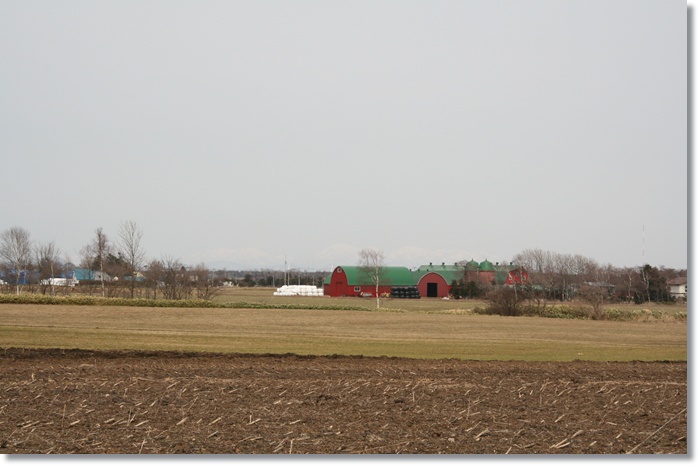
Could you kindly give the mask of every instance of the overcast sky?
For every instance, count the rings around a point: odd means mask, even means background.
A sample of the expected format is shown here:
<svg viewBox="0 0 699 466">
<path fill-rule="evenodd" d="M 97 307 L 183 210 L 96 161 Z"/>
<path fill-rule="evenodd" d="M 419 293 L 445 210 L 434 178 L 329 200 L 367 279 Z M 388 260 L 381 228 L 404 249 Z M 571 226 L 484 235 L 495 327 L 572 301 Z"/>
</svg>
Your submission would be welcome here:
<svg viewBox="0 0 699 466">
<path fill-rule="evenodd" d="M 35 242 L 53 241 L 74 262 L 99 226 L 114 240 L 123 221 L 133 220 L 143 229 L 143 246 L 149 258 L 174 257 L 186 262 L 233 268 L 283 268 L 286 258 L 294 268 L 328 271 L 332 265 L 356 265 L 360 248 L 384 250 L 387 264 L 408 266 L 464 260 L 506 261 L 529 247 L 584 256 L 617 266 L 651 265 L 687 268 L 687 6 L 683 0 L 545 1 L 541 0 L 163 1 L 0 1 L 0 232 L 17 225 L 27 229 Z"/>
</svg>

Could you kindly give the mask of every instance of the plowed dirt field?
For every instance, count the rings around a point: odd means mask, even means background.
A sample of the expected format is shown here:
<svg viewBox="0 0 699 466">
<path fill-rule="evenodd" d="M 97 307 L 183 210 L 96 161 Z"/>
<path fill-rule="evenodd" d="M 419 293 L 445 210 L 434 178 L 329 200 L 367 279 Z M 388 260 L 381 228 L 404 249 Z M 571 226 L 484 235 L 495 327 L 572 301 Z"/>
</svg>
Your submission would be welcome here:
<svg viewBox="0 0 699 466">
<path fill-rule="evenodd" d="M 687 365 L 683 362 L 565 363 L 395 359 L 389 358 L 277 356 L 165 353 L 0 349 L 0 454 L 33 453 L 141 453 L 264 454 L 343 453 L 560 454 L 687 453 Z"/>
</svg>

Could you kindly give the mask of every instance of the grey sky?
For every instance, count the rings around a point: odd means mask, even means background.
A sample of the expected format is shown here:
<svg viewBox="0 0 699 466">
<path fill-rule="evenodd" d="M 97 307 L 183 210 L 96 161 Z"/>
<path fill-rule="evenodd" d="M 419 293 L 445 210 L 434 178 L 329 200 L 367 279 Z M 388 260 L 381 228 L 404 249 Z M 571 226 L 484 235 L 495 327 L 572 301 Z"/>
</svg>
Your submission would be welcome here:
<svg viewBox="0 0 699 466">
<path fill-rule="evenodd" d="M 648 264 L 687 268 L 687 5 L 678 0 L 522 1 L 491 0 L 251 1 L 0 1 L 0 184 L 2 191 L 0 231 L 16 225 L 26 228 L 37 242 L 53 241 L 74 260 L 99 226 L 114 239 L 122 220 L 135 220 L 144 231 L 143 245 L 151 259 L 169 255 L 188 263 L 203 262 L 235 268 L 282 268 L 286 256 L 292 266 L 312 270 L 357 262 L 357 251 L 368 246 L 383 250 L 389 264 L 410 266 L 467 259 L 502 261 L 529 247 L 582 255 L 619 266 Z"/>
</svg>

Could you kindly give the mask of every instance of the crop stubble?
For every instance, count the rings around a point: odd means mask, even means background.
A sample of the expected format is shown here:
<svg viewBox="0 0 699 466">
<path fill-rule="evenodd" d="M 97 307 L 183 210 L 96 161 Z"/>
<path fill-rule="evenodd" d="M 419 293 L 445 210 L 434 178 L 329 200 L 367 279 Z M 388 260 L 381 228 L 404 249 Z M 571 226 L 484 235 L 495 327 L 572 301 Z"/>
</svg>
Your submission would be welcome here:
<svg viewBox="0 0 699 466">
<path fill-rule="evenodd" d="M 0 454 L 27 453 L 280 453 L 374 453 L 547 454 L 687 453 L 687 370 L 685 362 L 498 362 L 330 356 L 249 355 L 186 353 L 0 349 Z"/>
</svg>

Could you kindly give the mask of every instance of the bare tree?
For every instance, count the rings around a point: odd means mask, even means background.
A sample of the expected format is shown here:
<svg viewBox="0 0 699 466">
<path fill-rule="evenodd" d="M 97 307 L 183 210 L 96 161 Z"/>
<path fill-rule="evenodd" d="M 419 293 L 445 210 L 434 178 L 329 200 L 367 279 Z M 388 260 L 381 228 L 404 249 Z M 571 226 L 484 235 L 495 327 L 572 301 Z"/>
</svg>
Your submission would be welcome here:
<svg viewBox="0 0 699 466">
<path fill-rule="evenodd" d="M 105 270 L 108 256 L 111 252 L 111 246 L 107 236 L 100 226 L 95 231 L 95 235 L 92 241 L 80 250 L 83 266 L 88 269 L 91 273 L 96 270 L 100 271 L 98 275 L 101 287 L 102 297 L 106 296 L 105 285 Z"/>
<path fill-rule="evenodd" d="M 161 261 L 159 261 L 161 270 L 161 275 L 160 279 L 163 285 L 162 290 L 164 298 L 176 300 L 190 298 L 192 291 L 191 286 L 191 282 L 188 277 L 186 268 L 178 259 L 168 256 Z"/>
<path fill-rule="evenodd" d="M 110 245 L 107 237 L 102 228 L 98 227 L 95 231 L 95 236 L 93 240 L 92 247 L 95 260 L 100 272 L 100 280 L 102 292 L 102 295 L 105 296 L 105 285 L 104 281 L 105 275 L 105 264 L 107 257 L 110 252 Z"/>
<path fill-rule="evenodd" d="M 518 264 L 526 269 L 531 273 L 536 274 L 543 274 L 550 273 L 552 269 L 551 253 L 540 249 L 527 249 L 515 256 L 513 260 Z"/>
<path fill-rule="evenodd" d="M 597 320 L 601 320 L 605 317 L 603 305 L 612 298 L 611 290 L 615 287 L 609 283 L 610 272 L 612 271 L 611 266 L 601 267 L 597 266 L 593 270 L 590 266 L 586 271 L 586 281 L 580 284 L 577 296 L 583 301 L 591 306 L 591 318 Z"/>
<path fill-rule="evenodd" d="M 13 271 L 16 277 L 16 294 L 20 295 L 20 278 L 22 272 L 29 268 L 31 263 L 32 247 L 29 233 L 26 229 L 19 227 L 13 227 L 5 231 L 0 236 L 0 259 L 4 262 L 7 267 Z"/>
<path fill-rule="evenodd" d="M 604 316 L 603 304 L 607 301 L 609 293 L 608 288 L 604 287 L 603 284 L 596 282 L 586 282 L 581 284 L 576 294 L 579 299 L 591 306 L 590 317 L 594 320 L 602 320 Z"/>
<path fill-rule="evenodd" d="M 624 299 L 628 302 L 633 302 L 636 296 L 636 292 L 640 286 L 640 279 L 639 274 L 637 269 L 633 267 L 624 267 L 619 274 L 622 278 L 624 286 L 625 294 Z"/>
<path fill-rule="evenodd" d="M 196 291 L 196 297 L 199 299 L 208 300 L 212 300 L 215 296 L 219 294 L 220 290 L 215 286 L 209 270 L 204 263 L 201 263 L 190 269 L 190 279 L 194 284 Z"/>
<path fill-rule="evenodd" d="M 54 242 L 48 242 L 50 243 L 41 244 L 36 247 L 36 262 L 38 269 L 40 282 L 45 293 L 45 286 L 50 286 L 51 294 L 55 294 L 55 283 L 54 279 L 56 273 L 60 273 L 60 254 L 61 256 L 60 250 L 56 247 Z"/>
<path fill-rule="evenodd" d="M 380 285 L 383 281 L 385 273 L 384 260 L 384 252 L 369 248 L 360 251 L 359 256 L 359 264 L 362 275 L 373 285 L 375 285 L 376 293 L 376 306 L 378 310 L 380 307 L 380 300 L 379 289 Z"/>
<path fill-rule="evenodd" d="M 163 284 L 164 268 L 163 262 L 159 260 L 152 260 L 146 267 L 144 274 L 146 279 L 146 286 L 153 286 L 153 300 L 157 299 L 158 292 L 158 288 L 161 288 L 162 284 Z"/>
<path fill-rule="evenodd" d="M 544 287 L 550 296 L 563 300 L 570 298 L 570 289 L 573 284 L 584 280 L 598 268 L 597 263 L 592 259 L 579 255 L 562 254 L 538 249 L 528 249 L 515 256 L 514 261 L 529 271 L 531 279 L 531 284 L 537 284 Z"/>
<path fill-rule="evenodd" d="M 643 285 L 643 290 L 644 288 L 646 302 L 651 302 L 650 287 L 650 275 L 649 273 L 651 269 L 650 265 L 645 264 L 643 267 L 640 267 L 640 274 Z"/>
<path fill-rule="evenodd" d="M 529 285 L 535 289 L 542 290 L 538 299 L 544 299 L 551 296 L 556 285 L 555 263 L 554 254 L 550 252 L 539 249 L 527 249 L 520 253 L 514 257 L 514 262 L 529 271 L 530 276 Z"/>
<path fill-rule="evenodd" d="M 134 296 L 137 273 L 142 266 L 145 258 L 145 254 L 141 246 L 142 231 L 136 222 L 132 221 L 126 221 L 122 223 L 119 233 L 119 251 L 127 267 L 130 278 L 130 294 L 132 299 Z"/>
</svg>

